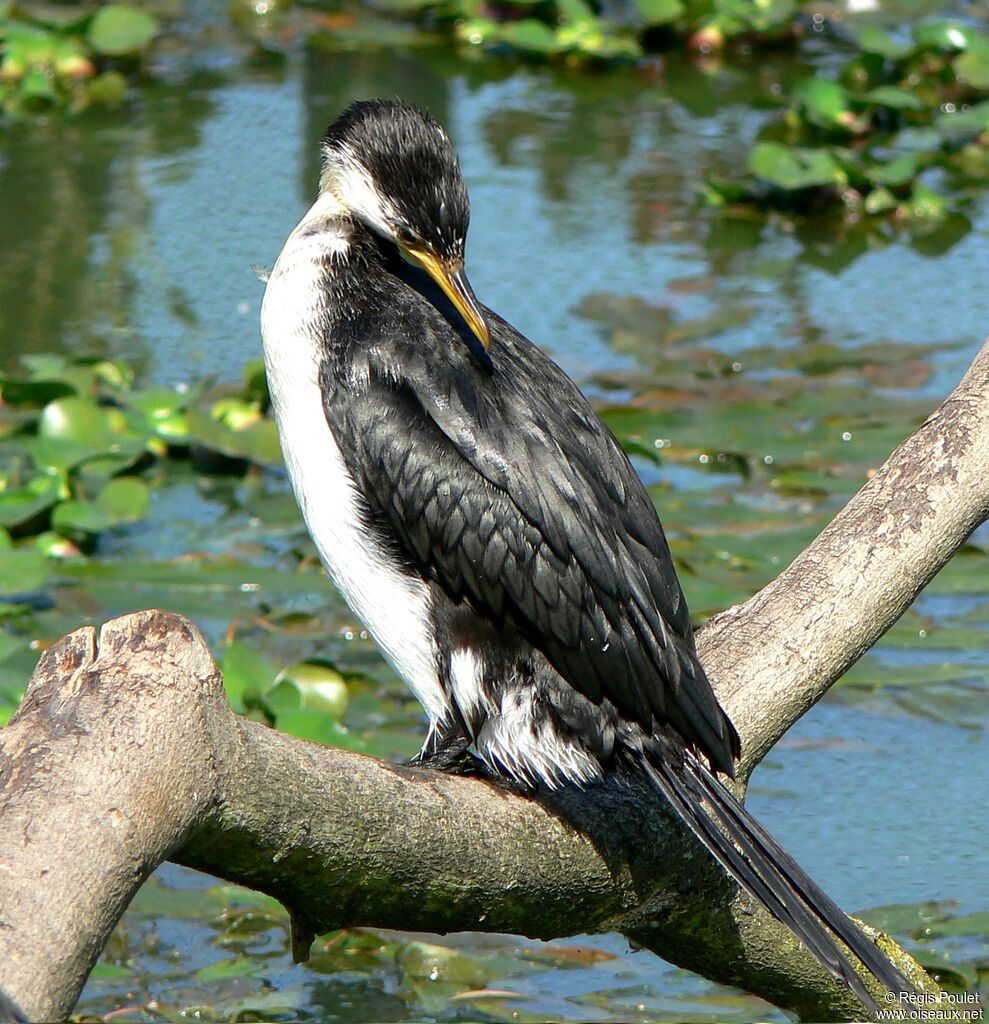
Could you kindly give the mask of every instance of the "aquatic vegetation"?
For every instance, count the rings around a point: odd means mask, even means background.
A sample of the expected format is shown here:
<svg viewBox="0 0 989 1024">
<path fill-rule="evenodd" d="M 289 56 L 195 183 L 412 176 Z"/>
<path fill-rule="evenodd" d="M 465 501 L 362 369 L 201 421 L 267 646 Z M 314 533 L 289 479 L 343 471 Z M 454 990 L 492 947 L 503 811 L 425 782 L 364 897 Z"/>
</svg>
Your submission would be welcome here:
<svg viewBox="0 0 989 1024">
<path fill-rule="evenodd" d="M 122 100 L 126 91 L 128 74 L 138 67 L 160 28 L 156 18 L 141 8 L 127 4 L 110 3 L 95 9 L 85 6 L 2 3 L 0 7 L 0 111 L 21 114 L 64 106 L 76 111 L 92 104 L 114 105 Z"/>
<path fill-rule="evenodd" d="M 917 230 L 935 230 L 949 215 L 961 216 L 973 188 L 982 187 L 989 176 L 989 34 L 962 22 L 945 20 L 916 23 L 909 34 L 893 35 L 869 23 L 839 26 L 836 49 L 849 55 L 835 74 L 819 73 L 801 79 L 788 95 L 779 96 L 779 113 L 762 128 L 759 140 L 749 152 L 747 174 L 727 181 L 708 180 L 703 193 L 708 204 L 724 208 L 747 205 L 799 215 L 832 207 L 851 219 L 888 218 Z"/>
</svg>

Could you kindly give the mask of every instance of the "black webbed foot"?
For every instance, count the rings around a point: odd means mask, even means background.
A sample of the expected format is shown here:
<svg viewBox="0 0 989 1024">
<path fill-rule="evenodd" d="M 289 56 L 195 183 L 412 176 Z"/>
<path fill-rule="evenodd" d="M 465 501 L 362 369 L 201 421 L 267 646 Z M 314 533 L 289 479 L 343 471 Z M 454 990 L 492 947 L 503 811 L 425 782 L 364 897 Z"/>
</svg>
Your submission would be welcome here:
<svg viewBox="0 0 989 1024">
<path fill-rule="evenodd" d="M 531 797 L 535 791 L 530 787 L 500 773 L 467 749 L 438 751 L 428 754 L 421 752 L 408 761 L 409 765 L 431 769 L 453 775 L 483 779 L 512 794 Z"/>
<path fill-rule="evenodd" d="M 484 779 L 511 793 L 522 795 L 532 795 L 532 789 L 500 773 L 469 750 L 471 741 L 461 723 L 442 723 L 432 727 L 421 750 L 406 763 L 411 766 L 441 771 L 451 774 Z"/>
<path fill-rule="evenodd" d="M 425 748 L 408 761 L 409 765 L 442 771 L 452 774 L 474 776 L 484 776 L 489 770 L 485 764 L 464 746 L 451 746 L 429 749 Z"/>
</svg>

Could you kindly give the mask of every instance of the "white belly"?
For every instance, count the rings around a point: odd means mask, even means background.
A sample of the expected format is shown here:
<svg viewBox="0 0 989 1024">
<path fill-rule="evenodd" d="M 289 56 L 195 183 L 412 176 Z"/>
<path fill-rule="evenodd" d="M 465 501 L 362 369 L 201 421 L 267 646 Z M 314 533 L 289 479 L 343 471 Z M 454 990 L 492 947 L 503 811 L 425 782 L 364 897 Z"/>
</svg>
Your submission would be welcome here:
<svg viewBox="0 0 989 1024">
<path fill-rule="evenodd" d="M 432 635 L 429 592 L 422 582 L 403 573 L 393 557 L 361 527 L 361 499 L 325 417 L 318 379 L 319 354 L 314 334 L 319 269 L 314 259 L 329 252 L 346 257 L 346 239 L 336 232 L 299 231 L 318 211 L 317 204 L 287 241 L 269 278 L 262 308 L 261 321 L 267 379 L 288 472 L 301 512 L 322 560 L 336 586 L 393 667 L 405 679 L 433 722 L 446 717 L 447 703 L 437 673 L 436 651 Z"/>
</svg>

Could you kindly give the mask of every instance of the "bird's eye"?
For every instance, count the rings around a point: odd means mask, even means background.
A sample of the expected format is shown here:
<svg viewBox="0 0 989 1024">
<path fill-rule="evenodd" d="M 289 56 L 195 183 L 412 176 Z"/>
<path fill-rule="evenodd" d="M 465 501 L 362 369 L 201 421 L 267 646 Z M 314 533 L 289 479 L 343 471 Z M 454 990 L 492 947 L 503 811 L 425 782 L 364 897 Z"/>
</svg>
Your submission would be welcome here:
<svg viewBox="0 0 989 1024">
<path fill-rule="evenodd" d="M 417 235 L 410 229 L 403 226 L 398 226 L 396 229 L 396 235 L 399 241 L 405 245 L 414 245 L 417 241 Z"/>
</svg>

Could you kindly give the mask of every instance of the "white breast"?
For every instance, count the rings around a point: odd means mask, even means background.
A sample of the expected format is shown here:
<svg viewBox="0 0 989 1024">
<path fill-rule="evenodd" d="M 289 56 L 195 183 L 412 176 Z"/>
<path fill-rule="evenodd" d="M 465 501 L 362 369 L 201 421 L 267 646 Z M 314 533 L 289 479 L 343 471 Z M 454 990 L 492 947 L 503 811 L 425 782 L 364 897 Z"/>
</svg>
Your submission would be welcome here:
<svg viewBox="0 0 989 1024">
<path fill-rule="evenodd" d="M 405 574 L 395 560 L 361 528 L 361 499 L 325 417 L 318 379 L 319 361 L 316 334 L 320 279 L 319 258 L 346 259 L 348 243 L 344 222 L 332 220 L 332 200 L 323 197 L 315 204 L 288 239 L 269 277 L 262 308 L 261 322 L 267 378 L 285 460 L 299 507 L 323 562 L 341 594 L 398 673 L 406 680 L 434 723 L 446 717 L 447 703 L 437 675 L 436 652 L 431 630 L 430 595 L 424 583 Z"/>
</svg>

